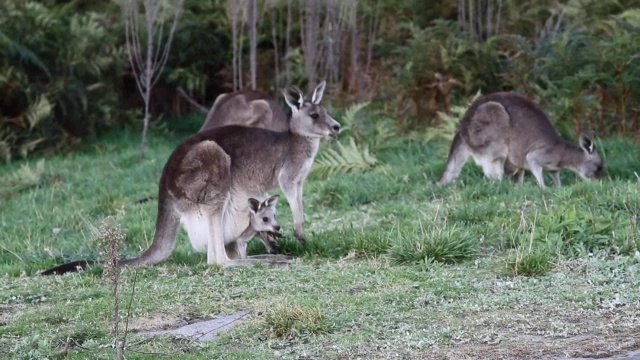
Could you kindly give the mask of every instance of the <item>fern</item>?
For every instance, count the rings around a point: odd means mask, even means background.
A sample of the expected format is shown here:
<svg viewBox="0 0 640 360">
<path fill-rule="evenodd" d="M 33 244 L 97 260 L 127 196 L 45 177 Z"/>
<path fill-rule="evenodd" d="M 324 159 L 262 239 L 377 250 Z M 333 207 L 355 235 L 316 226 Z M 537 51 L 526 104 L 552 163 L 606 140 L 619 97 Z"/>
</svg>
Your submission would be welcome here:
<svg viewBox="0 0 640 360">
<path fill-rule="evenodd" d="M 14 57 L 21 62 L 27 62 L 32 64 L 35 66 L 49 77 L 52 77 L 49 69 L 38 55 L 33 51 L 27 47 L 23 45 L 12 40 L 9 36 L 4 33 L 0 31 L 0 44 L 4 50 L 5 53 L 8 58 Z"/>
<path fill-rule="evenodd" d="M 371 103 L 368 101 L 366 102 L 356 103 L 349 106 L 349 108 L 345 111 L 344 115 L 341 120 L 341 125 L 344 131 L 352 129 L 354 125 L 355 118 L 358 112 L 359 112 Z"/>
<path fill-rule="evenodd" d="M 25 115 L 29 123 L 31 130 L 43 119 L 50 115 L 53 109 L 53 104 L 47 99 L 46 95 L 40 95 L 29 107 L 26 112 Z"/>
<path fill-rule="evenodd" d="M 369 143 L 371 148 L 374 152 L 379 151 L 389 146 L 389 140 L 397 136 L 397 133 L 395 127 L 392 123 L 379 121 L 375 125 L 375 132 L 372 139 Z"/>
<path fill-rule="evenodd" d="M 348 145 L 337 143 L 337 149 L 330 148 L 325 150 L 321 156 L 314 162 L 313 172 L 319 176 L 324 177 L 328 177 L 340 173 L 347 173 L 357 171 L 369 171 L 380 168 L 384 170 L 384 168 L 373 155 L 369 153 L 368 146 L 359 147 L 356 143 L 353 137 L 349 137 Z"/>
<path fill-rule="evenodd" d="M 370 171 L 376 169 L 386 169 L 383 165 L 379 163 L 375 156 L 371 154 L 367 145 L 363 145 L 360 140 L 362 136 L 357 130 L 355 124 L 356 115 L 363 109 L 371 103 L 369 102 L 363 102 L 354 104 L 348 107 L 341 119 L 341 133 L 347 131 L 351 131 L 351 135 L 346 143 L 337 142 L 335 147 L 324 150 L 314 164 L 313 173 L 321 177 L 328 177 L 338 173 L 346 173 L 358 171 Z M 378 147 L 387 138 L 384 136 L 375 136 L 374 147 Z"/>
</svg>

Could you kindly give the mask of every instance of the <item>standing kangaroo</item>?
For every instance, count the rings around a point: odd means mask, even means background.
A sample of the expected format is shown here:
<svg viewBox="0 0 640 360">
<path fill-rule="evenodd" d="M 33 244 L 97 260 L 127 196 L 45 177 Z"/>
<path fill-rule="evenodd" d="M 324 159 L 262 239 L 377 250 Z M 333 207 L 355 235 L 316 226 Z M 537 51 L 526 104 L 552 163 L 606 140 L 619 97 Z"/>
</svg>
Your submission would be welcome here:
<svg viewBox="0 0 640 360">
<path fill-rule="evenodd" d="M 564 139 L 557 133 L 547 115 L 532 101 L 518 94 L 505 92 L 499 92 L 479 97 L 468 109 L 461 121 L 452 143 L 444 172 L 437 183 L 446 184 L 458 177 L 462 168 L 470 156 L 474 158 L 475 163 L 482 167 L 485 176 L 501 181 L 505 171 L 521 184 L 523 182 L 524 170 L 531 171 L 541 189 L 545 187 L 542 172 L 548 170 L 556 186 L 560 185 L 559 170 L 570 169 L 586 180 L 600 178 L 604 163 L 595 151 L 595 143 L 588 137 L 580 134 L 579 147 Z"/>
<path fill-rule="evenodd" d="M 261 128 L 280 132 L 289 131 L 289 118 L 278 102 L 269 95 L 260 91 L 248 90 L 222 94 L 217 97 L 212 107 L 208 113 L 205 121 L 199 131 L 200 132 L 223 126 L 234 125 L 238 125 Z M 269 254 L 274 254 L 278 252 L 279 245 L 272 233 L 260 232 L 258 234 Z M 227 244 L 228 253 L 233 252 L 230 248 L 233 246 Z"/>
<path fill-rule="evenodd" d="M 294 236 L 300 243 L 304 243 L 302 194 L 303 185 L 317 152 L 321 139 L 336 139 L 341 127 L 320 104 L 326 84 L 323 80 L 306 100 L 301 91 L 295 87 L 283 92 L 286 102 L 292 111 L 289 132 L 277 132 L 265 129 L 239 126 L 226 126 L 203 131 L 183 141 L 171 154 L 163 170 L 159 184 L 158 211 L 155 234 L 152 245 L 137 258 L 122 261 L 126 265 L 155 264 L 169 256 L 175 245 L 177 229 L 182 222 L 194 249 L 207 251 L 207 263 L 212 264 L 232 264 L 225 250 L 225 240 L 238 238 L 247 226 L 247 199 L 252 197 L 263 198 L 266 193 L 279 185 L 286 197 L 292 210 L 294 223 Z"/>
<path fill-rule="evenodd" d="M 289 128 L 289 120 L 285 112 L 277 101 L 267 94 L 259 91 L 238 91 L 240 92 L 226 93 L 222 94 L 217 97 L 212 107 L 208 113 L 206 119 L 199 132 L 227 125 L 242 125 L 250 127 L 254 127 L 263 128 L 275 131 L 287 131 Z"/>
</svg>

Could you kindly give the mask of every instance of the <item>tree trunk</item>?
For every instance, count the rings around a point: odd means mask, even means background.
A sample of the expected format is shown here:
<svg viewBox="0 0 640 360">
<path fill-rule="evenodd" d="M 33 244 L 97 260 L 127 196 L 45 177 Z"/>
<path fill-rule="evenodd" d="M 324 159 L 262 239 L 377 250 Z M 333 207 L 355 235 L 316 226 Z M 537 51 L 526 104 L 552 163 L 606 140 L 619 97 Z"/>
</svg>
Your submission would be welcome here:
<svg viewBox="0 0 640 360">
<path fill-rule="evenodd" d="M 287 13 L 285 41 L 285 48 L 284 52 L 285 56 L 285 80 L 287 86 L 291 84 L 291 69 L 289 52 L 290 48 L 290 38 L 292 18 L 292 8 L 291 1 L 293 0 L 287 0 Z"/>
<path fill-rule="evenodd" d="M 257 7 L 256 0 L 250 0 L 246 3 L 248 4 L 247 13 L 247 21 L 249 28 L 250 50 L 250 65 L 251 87 L 252 91 L 256 89 L 256 66 L 257 36 L 257 31 L 256 26 L 257 21 L 256 17 Z"/>
<path fill-rule="evenodd" d="M 305 8 L 301 10 L 301 36 L 303 41 L 302 43 L 305 65 L 305 74 L 307 78 L 309 88 L 313 88 L 316 86 L 317 78 L 318 54 L 319 43 L 318 40 L 319 37 L 320 9 L 321 1 L 305 1 Z"/>
<path fill-rule="evenodd" d="M 233 91 L 237 91 L 239 88 L 239 80 L 238 57 L 238 45 L 239 41 L 238 36 L 238 9 L 237 11 L 238 4 L 235 2 L 228 2 L 227 15 L 229 18 L 231 27 L 232 43 L 232 61 L 233 83 Z"/>
<path fill-rule="evenodd" d="M 376 3 L 373 17 L 370 20 L 370 25 L 368 34 L 367 53 L 367 57 L 365 69 L 365 74 L 369 74 L 371 64 L 373 55 L 373 50 L 376 38 L 377 32 L 379 14 L 380 6 L 380 1 L 376 0 Z"/>
<path fill-rule="evenodd" d="M 274 10 L 271 16 L 272 32 L 272 39 L 274 51 L 275 76 L 275 88 L 278 89 L 280 88 L 280 61 L 278 41 L 277 26 L 277 14 L 275 10 Z"/>
<path fill-rule="evenodd" d="M 358 18 L 357 14 L 358 10 L 358 3 L 359 2 L 355 1 L 354 8 L 352 13 L 351 30 L 351 64 L 350 91 L 356 94 L 357 98 L 360 99 L 361 95 L 360 85 L 358 80 L 359 76 L 359 41 Z"/>
<path fill-rule="evenodd" d="M 487 0 L 486 13 L 486 32 L 485 37 L 489 39 L 492 35 L 492 30 L 493 32 L 492 25 L 493 5 L 493 0 Z"/>
<path fill-rule="evenodd" d="M 458 5 L 458 19 L 459 25 L 460 25 L 463 32 L 465 32 L 469 29 L 467 29 L 466 16 L 466 5 L 465 0 L 459 0 Z"/>
<path fill-rule="evenodd" d="M 238 43 L 238 58 L 237 56 L 238 64 L 238 78 L 239 76 L 238 85 L 238 90 L 242 90 L 244 85 L 243 62 L 242 63 L 243 57 L 243 42 L 244 30 L 244 26 L 240 26 L 240 31 Z"/>
</svg>

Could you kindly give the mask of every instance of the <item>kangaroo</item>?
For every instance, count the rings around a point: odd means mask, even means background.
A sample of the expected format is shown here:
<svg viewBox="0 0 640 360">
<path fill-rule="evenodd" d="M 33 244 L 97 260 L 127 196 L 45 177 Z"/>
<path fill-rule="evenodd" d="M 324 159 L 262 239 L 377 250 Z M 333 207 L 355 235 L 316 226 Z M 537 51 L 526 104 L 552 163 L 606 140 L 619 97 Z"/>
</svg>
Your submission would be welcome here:
<svg viewBox="0 0 640 360">
<path fill-rule="evenodd" d="M 241 125 L 249 127 L 255 127 L 267 129 L 275 131 L 288 131 L 289 127 L 289 121 L 288 116 L 277 101 L 264 92 L 250 90 L 222 94 L 217 97 L 212 107 L 208 113 L 205 121 L 199 131 L 200 132 L 219 127 L 230 125 Z M 269 254 L 277 254 L 279 245 L 273 234 L 259 232 L 258 235 L 265 246 Z M 233 251 L 228 245 L 227 247 L 228 253 Z"/>
<path fill-rule="evenodd" d="M 259 234 L 266 247 L 270 254 L 275 253 L 270 248 L 274 245 L 268 242 L 273 242 L 272 238 L 281 237 L 280 227 L 275 217 L 276 213 L 275 207 L 280 196 L 276 195 L 262 202 L 253 198 L 248 198 L 250 213 L 249 220 L 249 224 L 246 229 L 242 232 L 237 240 L 237 252 L 240 259 L 247 259 L 246 247 L 249 240 L 254 236 Z M 58 275 L 83 269 L 97 262 L 94 260 L 79 260 L 66 263 L 44 271 L 39 275 L 51 275 L 58 274 Z M 127 261 L 125 259 L 122 265 L 126 265 Z M 231 243 L 232 239 L 226 243 Z"/>
<path fill-rule="evenodd" d="M 262 202 L 253 198 L 249 198 L 250 222 L 246 229 L 242 232 L 237 240 L 237 252 L 240 259 L 246 259 L 247 255 L 246 250 L 248 241 L 253 237 L 261 233 L 270 235 L 274 237 L 282 236 L 280 232 L 280 227 L 275 217 L 276 213 L 276 206 L 279 196 L 275 195 Z M 268 241 L 268 237 L 260 237 L 269 251 L 271 244 L 264 242 Z"/>
<path fill-rule="evenodd" d="M 248 205 L 246 199 L 253 197 L 263 197 L 266 192 L 280 186 L 292 209 L 294 224 L 294 236 L 300 243 L 304 243 L 302 193 L 304 183 L 318 150 L 320 139 L 336 139 L 341 127 L 320 104 L 326 84 L 323 80 L 306 100 L 300 89 L 294 88 L 283 91 L 286 103 L 292 110 L 289 132 L 277 132 L 265 129 L 240 126 L 225 126 L 200 132 L 182 142 L 173 152 L 165 165 L 160 179 L 156 231 L 152 245 L 138 257 L 123 261 L 124 265 L 156 264 L 169 256 L 175 245 L 177 229 L 182 222 L 194 249 L 207 251 L 207 263 L 212 264 L 228 265 L 233 263 L 225 251 L 225 239 L 237 239 L 247 225 Z"/>
<path fill-rule="evenodd" d="M 533 101 L 515 93 L 499 92 L 479 97 L 469 108 L 460 122 L 451 146 L 444 171 L 437 184 L 447 184 L 458 177 L 462 168 L 470 156 L 474 159 L 475 163 L 482 167 L 485 176 L 500 181 L 506 172 L 519 183 L 523 182 L 524 170 L 529 170 L 534 176 L 540 188 L 544 189 L 543 170 L 549 171 L 555 185 L 560 186 L 559 170 L 570 169 L 586 180 L 601 178 L 604 163 L 595 150 L 595 143 L 587 136 L 581 133 L 578 147 L 564 139 L 557 133 L 547 115 Z"/>
<path fill-rule="evenodd" d="M 231 125 L 240 125 L 263 128 L 275 131 L 287 131 L 289 128 L 289 120 L 285 112 L 277 101 L 267 94 L 259 91 L 239 91 L 241 92 L 226 93 L 219 95 L 207 115 L 206 119 L 199 132 L 222 126 Z"/>
</svg>

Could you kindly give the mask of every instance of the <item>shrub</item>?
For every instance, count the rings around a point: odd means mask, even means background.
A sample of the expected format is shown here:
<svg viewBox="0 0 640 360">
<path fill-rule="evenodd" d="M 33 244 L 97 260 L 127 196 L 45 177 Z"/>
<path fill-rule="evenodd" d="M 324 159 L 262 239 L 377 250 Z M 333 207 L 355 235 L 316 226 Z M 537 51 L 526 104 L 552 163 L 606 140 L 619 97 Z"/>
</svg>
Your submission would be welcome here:
<svg viewBox="0 0 640 360">
<path fill-rule="evenodd" d="M 75 13 L 71 7 L 56 8 L 52 5 L 38 1 L 7 0 L 0 5 L 0 21 L 2 28 L 0 35 L 0 149 L 3 160 L 7 161 L 18 155 L 23 156 L 43 145 L 70 145 L 69 135 L 75 137 L 95 134 L 97 129 L 112 122 L 117 114 L 117 88 L 124 58 L 121 48 L 115 44 L 114 26 L 108 15 L 91 12 Z"/>
</svg>

